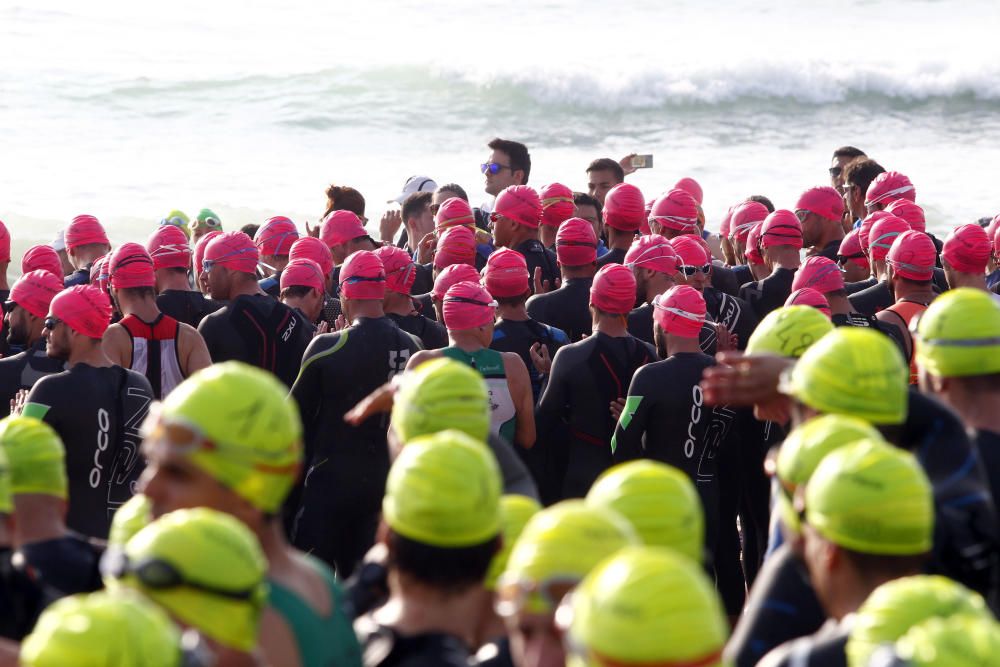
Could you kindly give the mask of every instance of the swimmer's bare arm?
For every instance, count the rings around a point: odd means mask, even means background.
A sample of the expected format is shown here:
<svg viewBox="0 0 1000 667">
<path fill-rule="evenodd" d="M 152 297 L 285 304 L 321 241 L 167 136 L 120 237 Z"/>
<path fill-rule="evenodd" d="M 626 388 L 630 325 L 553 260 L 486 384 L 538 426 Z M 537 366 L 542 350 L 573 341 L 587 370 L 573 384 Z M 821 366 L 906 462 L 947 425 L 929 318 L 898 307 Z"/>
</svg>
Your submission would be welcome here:
<svg viewBox="0 0 1000 667">
<path fill-rule="evenodd" d="M 125 328 L 119 324 L 112 324 L 106 331 L 102 339 L 102 349 L 104 353 L 112 363 L 127 368 L 131 368 L 131 337 Z"/>
<path fill-rule="evenodd" d="M 189 325 L 180 322 L 179 339 L 179 351 L 182 362 L 182 371 L 185 377 L 189 377 L 196 372 L 211 365 L 212 361 L 206 343 L 198 331 Z"/>
<path fill-rule="evenodd" d="M 507 352 L 503 354 L 505 370 L 509 390 L 516 409 L 515 443 L 528 450 L 535 444 L 536 436 L 533 395 L 528 371 L 521 357 L 516 353 Z"/>
<path fill-rule="evenodd" d="M 442 356 L 441 350 L 421 350 L 410 356 L 406 366 L 405 370 L 410 370 L 425 362 Z"/>
</svg>

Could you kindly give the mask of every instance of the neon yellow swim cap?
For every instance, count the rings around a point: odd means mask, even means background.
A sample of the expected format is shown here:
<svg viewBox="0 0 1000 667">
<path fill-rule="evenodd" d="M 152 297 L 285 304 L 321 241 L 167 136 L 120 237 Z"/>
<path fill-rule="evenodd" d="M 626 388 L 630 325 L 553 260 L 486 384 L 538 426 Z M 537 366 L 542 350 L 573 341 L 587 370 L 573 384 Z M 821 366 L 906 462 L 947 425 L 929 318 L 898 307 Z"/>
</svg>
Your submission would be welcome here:
<svg viewBox="0 0 1000 667">
<path fill-rule="evenodd" d="M 918 365 L 933 375 L 940 377 L 961 377 L 1000 373 L 1000 304 L 989 294 L 981 290 L 970 288 L 958 288 L 946 292 L 935 299 L 919 319 L 916 340 L 916 358 Z"/>
<path fill-rule="evenodd" d="M 713 667 L 723 665 L 722 651 L 728 636 L 728 627 L 719 598 L 712 583 L 694 562 L 667 549 L 654 547 L 626 547 L 594 568 L 559 610 L 557 622 L 567 628 L 567 667 L 604 667 L 609 664 L 622 665 L 656 665 L 679 664 Z"/>
<path fill-rule="evenodd" d="M 0 446 L 0 513 L 11 514 L 14 509 L 11 490 L 11 472 L 4 446 Z"/>
<path fill-rule="evenodd" d="M 164 219 L 160 222 L 161 226 L 165 224 L 177 227 L 184 233 L 188 240 L 190 240 L 191 234 L 191 224 L 188 216 L 183 212 L 177 209 L 175 209 L 170 211 Z"/>
<path fill-rule="evenodd" d="M 503 530 L 503 541 L 501 549 L 494 557 L 491 562 L 484 584 L 487 590 L 494 590 L 499 577 L 506 568 L 513 546 L 532 516 L 541 510 L 541 506 L 537 500 L 526 496 L 512 494 L 502 496 L 500 503 L 501 519 Z"/>
<path fill-rule="evenodd" d="M 617 512 L 630 523 L 645 545 L 670 547 L 700 564 L 704 558 L 704 519 L 701 500 L 690 478 L 680 470 L 659 462 L 643 459 L 617 465 L 607 470 L 594 482 L 586 498 L 588 504 L 606 507 Z"/>
<path fill-rule="evenodd" d="M 824 457 L 809 480 L 806 489 L 806 522 L 825 538 L 838 545 L 861 553 L 883 555 L 916 555 L 931 551 L 934 522 L 933 492 L 929 480 L 913 455 L 881 441 L 863 440 L 840 447 Z"/>
<path fill-rule="evenodd" d="M 163 611 L 136 594 L 98 592 L 87 595 L 78 595 L 60 599 L 47 608 L 40 616 L 32 632 L 22 643 L 19 664 L 25 667 L 182 667 L 181 635 L 179 630 Z"/>
<path fill-rule="evenodd" d="M 501 533 L 500 505 L 501 477 L 495 458 L 487 446 L 460 431 L 447 430 L 410 440 L 393 464 L 388 476 L 383 504 L 383 517 L 391 529 L 406 538 L 435 547 L 468 547 L 485 543 Z"/>
<path fill-rule="evenodd" d="M 530 613 L 548 613 L 554 611 L 560 600 L 558 596 L 546 593 L 551 584 L 563 584 L 562 588 L 574 587 L 597 563 L 626 546 L 642 543 L 628 521 L 612 510 L 576 499 L 563 501 L 543 510 L 532 517 L 512 549 L 508 564 L 498 583 L 499 606 L 506 615 L 522 609 Z"/>
<path fill-rule="evenodd" d="M 267 600 L 266 576 L 268 564 L 255 535 L 240 521 L 230 515 L 206 508 L 176 510 L 163 516 L 138 532 L 125 546 L 123 555 L 109 552 L 105 565 L 106 572 L 115 579 L 109 581 L 139 590 L 179 620 L 221 644 L 242 651 L 252 651 L 256 646 L 260 615 Z"/>
<path fill-rule="evenodd" d="M 287 397 L 287 388 L 270 373 L 240 362 L 232 361 L 213 365 L 194 374 L 171 392 L 158 411 L 152 409 L 145 428 L 147 446 L 167 446 L 185 452 L 195 465 L 256 507 L 267 513 L 277 512 L 296 479 L 300 470 L 302 455 L 302 427 L 295 401 Z"/>
<path fill-rule="evenodd" d="M 440 358 L 426 362 L 399 376 L 401 384 L 395 396 L 391 420 L 392 426 L 402 441 L 407 442 L 413 438 L 447 429 L 456 429 L 479 441 L 485 441 L 489 431 L 490 413 L 487 387 L 480 373 L 466 365 L 448 358 Z"/>
<path fill-rule="evenodd" d="M 59 436 L 52 427 L 37 418 L 22 416 L 10 416 L 0 421 L 0 441 L 6 453 L 10 472 L 10 491 L 12 495 L 27 494 L 41 494 L 54 496 L 65 500 L 68 496 L 68 484 L 65 466 L 65 449 Z"/>
<path fill-rule="evenodd" d="M 986 616 L 989 612 L 982 597 L 954 581 L 942 576 L 919 575 L 892 580 L 874 590 L 857 612 L 846 650 L 850 667 L 866 667 L 871 654 L 882 644 L 895 642 L 912 627 L 930 618 L 958 615 Z"/>
<path fill-rule="evenodd" d="M 822 459 L 832 451 L 847 444 L 861 440 L 883 441 L 881 434 L 867 422 L 842 415 L 822 415 L 811 419 L 789 433 L 782 444 L 776 462 L 776 472 L 784 492 L 778 495 L 778 505 L 781 516 L 788 528 L 798 531 L 800 527 L 798 516 L 792 507 L 791 498 L 797 488 L 807 482 Z"/>
<path fill-rule="evenodd" d="M 895 655 L 912 667 L 989 667 L 996 664 L 1000 653 L 1000 625 L 994 620 L 984 616 L 955 615 L 945 619 L 933 618 L 913 627 L 896 644 Z"/>
<path fill-rule="evenodd" d="M 886 335 L 865 328 L 851 327 L 839 327 L 825 336 L 807 350 L 789 373 L 783 377 L 780 389 L 784 393 L 821 412 L 852 416 L 877 424 L 901 424 L 907 417 L 909 370 L 897 345 Z"/>
<path fill-rule="evenodd" d="M 143 528 L 150 524 L 152 520 L 152 505 L 148 497 L 142 494 L 136 494 L 116 511 L 112 519 L 108 541 L 108 547 L 122 547 L 137 533 Z"/>
<path fill-rule="evenodd" d="M 758 325 L 751 335 L 747 343 L 746 354 L 774 354 L 787 357 L 800 357 L 812 345 L 834 328 L 829 318 L 814 307 L 802 305 L 792 305 L 778 308 L 770 312 Z"/>
</svg>

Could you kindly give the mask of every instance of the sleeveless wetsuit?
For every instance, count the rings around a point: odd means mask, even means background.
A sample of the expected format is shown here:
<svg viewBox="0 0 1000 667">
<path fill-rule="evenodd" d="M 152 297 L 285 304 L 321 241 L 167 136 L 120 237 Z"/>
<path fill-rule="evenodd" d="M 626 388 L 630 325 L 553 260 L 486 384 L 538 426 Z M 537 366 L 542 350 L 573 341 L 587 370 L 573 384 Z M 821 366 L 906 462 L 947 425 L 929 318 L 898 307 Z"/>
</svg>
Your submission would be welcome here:
<svg viewBox="0 0 1000 667">
<path fill-rule="evenodd" d="M 902 322 L 901 330 L 908 331 L 910 325 L 914 318 L 927 309 L 928 305 L 923 303 L 902 299 L 886 309 L 896 315 Z M 915 358 L 915 342 L 910 336 L 909 354 L 908 361 L 910 369 L 910 385 L 918 385 L 918 373 Z"/>
<path fill-rule="evenodd" d="M 177 320 L 162 314 L 152 323 L 147 323 L 134 315 L 127 316 L 119 322 L 129 334 L 132 344 L 130 368 L 146 377 L 152 387 L 154 397 L 161 400 L 185 379 L 180 362 L 178 341 L 180 328 Z"/>
<path fill-rule="evenodd" d="M 491 415 L 491 424 L 490 431 L 493 435 L 503 437 L 508 443 L 513 443 L 516 429 L 516 408 L 508 386 L 502 353 L 485 347 L 472 353 L 468 353 L 456 347 L 447 347 L 441 350 L 444 356 L 470 366 L 482 375 L 488 387 Z"/>
</svg>

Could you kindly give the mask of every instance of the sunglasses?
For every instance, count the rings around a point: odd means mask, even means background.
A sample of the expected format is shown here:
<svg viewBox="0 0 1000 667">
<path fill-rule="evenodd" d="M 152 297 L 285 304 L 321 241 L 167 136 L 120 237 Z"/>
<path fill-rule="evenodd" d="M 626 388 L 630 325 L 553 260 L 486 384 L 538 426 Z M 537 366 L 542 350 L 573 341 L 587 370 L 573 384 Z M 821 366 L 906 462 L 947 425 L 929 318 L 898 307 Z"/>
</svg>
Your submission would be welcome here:
<svg viewBox="0 0 1000 667">
<path fill-rule="evenodd" d="M 122 549 L 112 549 L 107 552 L 101 563 L 101 570 L 103 574 L 119 579 L 129 575 L 135 576 L 144 587 L 158 591 L 186 587 L 221 598 L 262 604 L 264 600 L 264 590 L 261 585 L 241 590 L 231 590 L 218 587 L 211 584 L 193 581 L 187 577 L 173 564 L 158 558 L 143 558 L 133 563 Z"/>
<path fill-rule="evenodd" d="M 702 266 L 684 265 L 680 265 L 680 269 L 687 277 L 694 276 L 698 271 L 707 275 L 711 271 L 712 265 L 710 263 Z"/>
<path fill-rule="evenodd" d="M 50 331 L 54 330 L 57 325 L 63 323 L 63 320 L 55 317 L 47 317 L 44 321 L 44 327 Z"/>
<path fill-rule="evenodd" d="M 579 584 L 580 577 L 554 576 L 540 582 L 521 579 L 507 580 L 501 579 L 497 587 L 495 609 L 500 616 L 513 616 L 523 610 L 533 613 L 545 613 L 556 609 L 565 596 Z"/>
<path fill-rule="evenodd" d="M 480 165 L 481 172 L 484 174 L 488 173 L 494 175 L 498 174 L 503 169 L 508 169 L 513 171 L 512 167 L 508 165 L 504 165 L 494 162 L 488 162 Z"/>
<path fill-rule="evenodd" d="M 842 174 L 843 168 L 838 166 L 836 167 L 832 167 L 828 170 L 831 177 L 838 177 Z"/>
</svg>

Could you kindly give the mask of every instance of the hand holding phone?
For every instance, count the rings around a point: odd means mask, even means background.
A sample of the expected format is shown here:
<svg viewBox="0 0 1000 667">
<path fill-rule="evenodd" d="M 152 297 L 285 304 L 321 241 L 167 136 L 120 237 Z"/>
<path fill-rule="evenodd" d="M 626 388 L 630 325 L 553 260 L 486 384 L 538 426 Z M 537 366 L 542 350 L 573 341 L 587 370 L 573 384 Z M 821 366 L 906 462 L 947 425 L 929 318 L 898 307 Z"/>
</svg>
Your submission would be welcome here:
<svg viewBox="0 0 1000 667">
<path fill-rule="evenodd" d="M 652 168 L 653 164 L 653 154 L 644 154 L 642 155 L 634 155 L 631 159 L 631 165 L 633 169 Z"/>
</svg>

